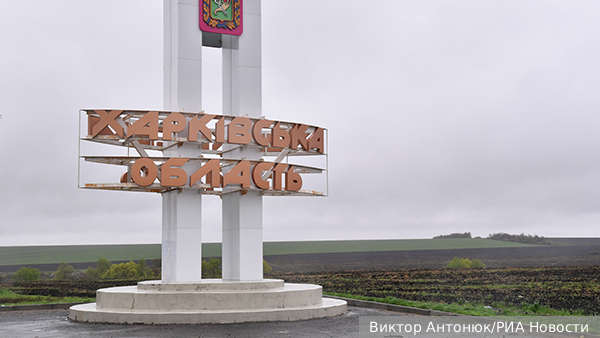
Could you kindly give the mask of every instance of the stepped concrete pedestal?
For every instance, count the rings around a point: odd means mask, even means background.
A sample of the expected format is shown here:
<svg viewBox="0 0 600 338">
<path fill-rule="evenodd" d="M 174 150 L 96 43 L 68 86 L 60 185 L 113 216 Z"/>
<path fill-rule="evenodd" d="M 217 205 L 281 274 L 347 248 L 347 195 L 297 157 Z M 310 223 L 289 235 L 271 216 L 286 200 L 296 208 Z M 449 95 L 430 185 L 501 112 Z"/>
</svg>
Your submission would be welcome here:
<svg viewBox="0 0 600 338">
<path fill-rule="evenodd" d="M 231 323 L 263 321 L 292 321 L 335 316 L 343 314 L 347 311 L 347 302 L 322 297 L 322 287 L 318 285 L 285 283 L 281 280 L 246 281 L 240 282 L 217 279 L 205 279 L 200 282 L 188 283 L 164 283 L 160 281 L 139 282 L 137 286 L 117 287 L 97 290 L 97 303 L 84 304 L 71 307 L 69 316 L 71 320 L 83 322 L 113 323 L 174 324 Z"/>
</svg>

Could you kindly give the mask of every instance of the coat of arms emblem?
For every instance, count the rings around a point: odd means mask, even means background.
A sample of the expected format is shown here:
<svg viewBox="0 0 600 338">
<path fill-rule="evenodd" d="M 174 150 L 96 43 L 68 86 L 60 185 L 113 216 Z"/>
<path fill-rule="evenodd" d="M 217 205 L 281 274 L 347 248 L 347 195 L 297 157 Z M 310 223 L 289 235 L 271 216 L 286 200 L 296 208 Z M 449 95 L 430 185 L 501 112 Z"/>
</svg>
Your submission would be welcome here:
<svg viewBox="0 0 600 338">
<path fill-rule="evenodd" d="M 242 0 L 200 0 L 200 30 L 207 32 L 231 35 L 236 35 L 238 36 L 242 34 Z"/>
</svg>

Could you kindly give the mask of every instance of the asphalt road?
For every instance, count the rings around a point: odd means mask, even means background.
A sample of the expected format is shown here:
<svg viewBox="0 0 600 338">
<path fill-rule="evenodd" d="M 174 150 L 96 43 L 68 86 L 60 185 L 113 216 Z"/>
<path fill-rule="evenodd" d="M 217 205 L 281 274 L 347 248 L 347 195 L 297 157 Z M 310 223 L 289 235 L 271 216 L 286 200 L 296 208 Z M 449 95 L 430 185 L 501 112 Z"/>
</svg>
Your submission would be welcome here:
<svg viewBox="0 0 600 338">
<path fill-rule="evenodd" d="M 183 338 L 192 337 L 196 338 L 223 337 L 233 338 L 238 337 L 282 337 L 358 337 L 359 316 L 372 316 L 407 315 L 402 313 L 384 311 L 359 307 L 349 307 L 346 315 L 336 317 L 293 322 L 268 322 L 233 324 L 168 325 L 137 325 L 93 324 L 73 322 L 68 320 L 68 311 L 62 310 L 29 311 L 19 312 L 6 312 L 0 313 L 0 337 L 4 338 L 39 337 L 68 337 L 111 337 L 115 338 L 126 337 L 142 337 L 146 338 L 163 337 Z"/>
</svg>

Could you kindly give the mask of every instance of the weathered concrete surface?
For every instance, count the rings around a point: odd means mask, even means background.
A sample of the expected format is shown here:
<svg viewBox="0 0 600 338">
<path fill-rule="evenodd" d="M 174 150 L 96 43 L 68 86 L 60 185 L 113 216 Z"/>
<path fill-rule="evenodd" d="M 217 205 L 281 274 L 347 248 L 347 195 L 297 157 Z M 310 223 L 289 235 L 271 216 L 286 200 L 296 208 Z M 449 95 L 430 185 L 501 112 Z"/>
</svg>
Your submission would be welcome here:
<svg viewBox="0 0 600 338">
<path fill-rule="evenodd" d="M 323 298 L 321 285 L 285 283 L 281 280 L 267 280 L 246 282 L 214 280 L 209 279 L 194 283 L 164 283 L 160 281 L 144 282 L 136 286 L 116 287 L 97 290 L 97 303 L 77 305 L 70 308 L 69 319 L 80 322 L 142 324 L 183 324 L 228 323 L 275 321 L 293 321 L 336 316 L 346 313 L 346 300 Z"/>
</svg>

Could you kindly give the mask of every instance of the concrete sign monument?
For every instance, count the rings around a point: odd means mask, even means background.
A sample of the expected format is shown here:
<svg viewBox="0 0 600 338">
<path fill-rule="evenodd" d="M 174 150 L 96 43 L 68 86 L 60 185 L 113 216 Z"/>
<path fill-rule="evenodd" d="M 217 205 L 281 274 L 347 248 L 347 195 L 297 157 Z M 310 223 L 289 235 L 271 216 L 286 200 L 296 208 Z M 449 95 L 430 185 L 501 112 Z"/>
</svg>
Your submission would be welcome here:
<svg viewBox="0 0 600 338">
<path fill-rule="evenodd" d="M 324 176 L 326 192 L 326 128 L 300 123 L 270 120 L 262 117 L 260 0 L 170 0 L 164 0 L 164 111 L 85 109 L 80 112 L 80 188 L 162 193 L 162 281 L 140 282 L 137 286 L 102 289 L 97 291 L 97 303 L 74 306 L 70 311 L 70 318 L 77 321 L 162 324 L 260 321 L 271 320 L 296 320 L 339 315 L 346 311 L 346 302 L 322 297 L 322 288 L 316 285 L 288 284 L 280 280 L 263 280 L 262 223 L 262 196 L 302 195 L 307 196 L 326 196 L 310 186 L 316 182 L 306 176 Z M 222 279 L 201 279 L 202 195 L 216 195 L 222 198 Z M 223 86 L 223 113 L 217 114 L 202 111 L 202 45 L 222 48 Z M 325 166 L 316 166 L 301 160 L 325 157 Z M 98 175 L 101 183 L 81 182 Z M 111 169 L 99 171 L 98 166 Z"/>
</svg>

